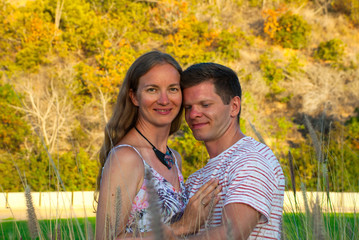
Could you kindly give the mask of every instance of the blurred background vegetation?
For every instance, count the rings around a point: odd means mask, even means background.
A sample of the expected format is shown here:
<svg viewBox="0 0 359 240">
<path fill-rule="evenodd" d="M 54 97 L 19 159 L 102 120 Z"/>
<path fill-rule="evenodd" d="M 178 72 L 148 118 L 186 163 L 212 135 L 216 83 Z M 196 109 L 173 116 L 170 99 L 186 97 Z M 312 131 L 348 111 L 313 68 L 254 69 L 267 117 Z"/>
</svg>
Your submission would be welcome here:
<svg viewBox="0 0 359 240">
<path fill-rule="evenodd" d="M 71 190 L 94 190 L 98 168 L 98 151 L 103 139 L 103 129 L 111 112 L 119 88 L 129 66 L 138 56 L 150 50 L 157 49 L 173 55 L 180 63 L 184 69 L 192 64 L 205 61 L 217 62 L 233 68 L 239 75 L 244 93 L 242 106 L 241 127 L 245 134 L 258 138 L 258 131 L 279 158 L 287 178 L 287 189 L 299 189 L 302 182 L 308 190 L 359 191 L 359 47 L 359 2 L 355 0 L 278 0 L 274 1 L 254 0 L 159 0 L 151 1 L 117 0 L 0 0 L 0 191 L 23 191 L 26 182 L 33 191 Z M 183 170 L 185 177 L 204 165 L 208 159 L 204 146 L 193 138 L 185 122 L 180 131 L 171 138 L 170 145 L 184 156 Z M 307 118 L 312 125 L 316 140 L 305 124 Z"/>
</svg>

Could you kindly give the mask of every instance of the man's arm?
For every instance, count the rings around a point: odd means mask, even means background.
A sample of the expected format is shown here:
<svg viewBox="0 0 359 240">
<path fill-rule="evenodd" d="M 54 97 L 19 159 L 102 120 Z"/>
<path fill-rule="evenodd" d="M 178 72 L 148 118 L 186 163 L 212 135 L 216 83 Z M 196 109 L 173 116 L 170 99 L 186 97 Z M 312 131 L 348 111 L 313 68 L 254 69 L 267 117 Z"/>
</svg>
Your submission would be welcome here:
<svg viewBox="0 0 359 240">
<path fill-rule="evenodd" d="M 193 240 L 207 240 L 211 239 L 216 240 L 226 240 L 228 231 L 233 237 L 233 239 L 238 240 L 247 239 L 255 227 L 259 220 L 261 215 L 258 211 L 248 205 L 239 203 L 232 203 L 224 206 L 223 219 L 223 225 L 204 231 L 197 235 L 189 237 L 188 239 Z"/>
</svg>

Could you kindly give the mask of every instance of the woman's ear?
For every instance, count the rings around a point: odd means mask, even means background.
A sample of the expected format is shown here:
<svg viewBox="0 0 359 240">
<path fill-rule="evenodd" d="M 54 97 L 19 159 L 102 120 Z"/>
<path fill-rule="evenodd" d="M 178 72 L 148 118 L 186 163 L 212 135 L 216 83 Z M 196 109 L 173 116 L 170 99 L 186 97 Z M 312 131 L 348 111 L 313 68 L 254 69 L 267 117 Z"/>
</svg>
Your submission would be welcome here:
<svg viewBox="0 0 359 240">
<path fill-rule="evenodd" d="M 139 106 L 136 94 L 137 93 L 132 90 L 134 89 L 130 89 L 129 94 L 129 96 L 133 104 L 138 107 Z"/>
<path fill-rule="evenodd" d="M 231 105 L 231 117 L 237 117 L 240 111 L 241 107 L 241 100 L 239 96 L 235 96 L 234 99 L 233 97 L 230 103 Z"/>
</svg>

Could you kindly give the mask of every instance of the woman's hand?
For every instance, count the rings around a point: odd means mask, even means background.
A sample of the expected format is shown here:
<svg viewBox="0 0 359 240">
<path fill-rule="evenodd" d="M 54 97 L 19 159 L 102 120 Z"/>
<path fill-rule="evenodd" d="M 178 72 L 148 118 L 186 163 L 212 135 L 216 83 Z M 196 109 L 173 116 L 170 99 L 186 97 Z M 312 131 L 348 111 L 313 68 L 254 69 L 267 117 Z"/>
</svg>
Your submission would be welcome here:
<svg viewBox="0 0 359 240">
<path fill-rule="evenodd" d="M 183 215 L 181 219 L 173 224 L 171 226 L 173 230 L 176 235 L 184 235 L 194 233 L 198 231 L 203 223 L 205 222 L 208 216 L 218 202 L 219 198 L 218 194 L 222 188 L 219 184 L 219 181 L 216 179 L 212 179 L 204 184 L 190 199 L 187 205 Z"/>
</svg>

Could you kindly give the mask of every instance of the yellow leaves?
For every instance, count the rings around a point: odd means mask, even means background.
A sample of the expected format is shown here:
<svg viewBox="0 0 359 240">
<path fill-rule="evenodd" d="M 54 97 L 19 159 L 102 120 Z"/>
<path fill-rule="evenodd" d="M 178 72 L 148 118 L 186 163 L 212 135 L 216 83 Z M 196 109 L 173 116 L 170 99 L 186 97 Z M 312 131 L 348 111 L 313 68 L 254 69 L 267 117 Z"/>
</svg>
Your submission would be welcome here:
<svg viewBox="0 0 359 240">
<path fill-rule="evenodd" d="M 118 46 L 121 47 L 122 47 L 126 45 L 126 40 L 123 38 L 119 41 Z"/>
<path fill-rule="evenodd" d="M 120 48 L 115 47 L 115 44 L 112 45 L 110 40 L 104 40 L 103 45 L 110 48 L 105 48 L 101 53 L 95 56 L 95 62 L 91 65 L 89 65 L 82 63 L 77 66 L 77 70 L 80 78 L 83 83 L 85 83 L 85 86 L 91 94 L 91 95 L 96 96 L 101 92 L 109 96 L 113 96 L 117 95 L 118 91 L 118 87 L 122 82 L 129 67 L 132 63 L 136 57 L 135 50 L 131 46 L 126 43 L 125 39 L 121 39 L 118 44 L 124 46 Z M 109 47 L 110 45 L 113 47 Z"/>
<path fill-rule="evenodd" d="M 271 9 L 267 10 L 263 10 L 262 15 L 265 19 L 264 28 L 264 32 L 272 39 L 273 39 L 279 25 L 277 21 L 278 13 L 275 11 Z"/>
<path fill-rule="evenodd" d="M 103 44 L 104 47 L 106 48 L 110 48 L 112 45 L 110 41 L 109 40 L 105 40 Z"/>
<path fill-rule="evenodd" d="M 219 36 L 220 35 L 218 31 L 212 30 L 214 31 L 205 32 L 204 35 L 204 40 L 205 38 L 204 45 L 206 47 L 210 47 L 215 43 Z"/>
<path fill-rule="evenodd" d="M 262 12 L 262 16 L 264 19 L 265 20 L 264 25 L 264 33 L 265 33 L 272 39 L 274 38 L 275 34 L 280 28 L 278 22 L 278 17 L 286 10 L 283 8 L 279 8 L 275 10 L 271 9 L 263 10 Z M 290 28 L 289 30 L 286 31 L 290 31 Z"/>
<path fill-rule="evenodd" d="M 41 18 L 36 15 L 38 14 L 34 14 L 32 18 L 30 18 L 29 22 L 26 26 L 26 31 L 27 35 L 25 37 L 25 42 L 30 43 L 28 42 L 33 42 L 42 41 L 50 38 L 53 34 L 55 28 L 54 24 L 48 22 L 44 22 Z"/>
</svg>

